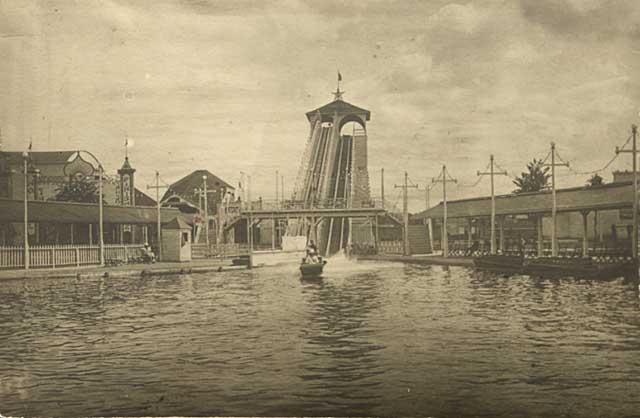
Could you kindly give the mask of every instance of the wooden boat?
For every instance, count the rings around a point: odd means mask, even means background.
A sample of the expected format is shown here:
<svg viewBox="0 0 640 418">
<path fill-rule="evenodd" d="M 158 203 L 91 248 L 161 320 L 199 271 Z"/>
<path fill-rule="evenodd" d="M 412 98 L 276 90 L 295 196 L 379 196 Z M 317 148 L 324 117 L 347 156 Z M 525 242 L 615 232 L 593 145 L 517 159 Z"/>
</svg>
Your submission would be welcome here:
<svg viewBox="0 0 640 418">
<path fill-rule="evenodd" d="M 481 255 L 483 256 L 474 257 L 474 266 L 481 269 L 513 273 L 517 273 L 522 271 L 524 263 L 524 259 L 522 256 L 504 255 Z"/>
<path fill-rule="evenodd" d="M 474 264 L 476 268 L 504 273 L 519 273 L 539 277 L 569 277 L 591 279 L 608 279 L 622 277 L 637 277 L 638 271 L 631 260 L 611 260 L 610 262 L 598 261 L 588 258 L 545 257 L 526 259 L 521 256 L 499 255 L 484 255 L 474 258 Z"/>
<path fill-rule="evenodd" d="M 527 260 L 524 265 L 523 272 L 528 275 L 546 277 L 569 277 L 591 279 L 611 279 L 621 277 L 636 277 L 638 273 L 633 261 L 629 260 L 606 262 L 597 262 L 589 258 L 573 258 L 547 257 Z"/>
<path fill-rule="evenodd" d="M 300 267 L 300 271 L 303 278 L 317 278 L 322 274 L 324 265 L 328 262 L 320 257 L 319 257 L 317 262 L 307 262 L 307 258 L 303 258 Z"/>
</svg>

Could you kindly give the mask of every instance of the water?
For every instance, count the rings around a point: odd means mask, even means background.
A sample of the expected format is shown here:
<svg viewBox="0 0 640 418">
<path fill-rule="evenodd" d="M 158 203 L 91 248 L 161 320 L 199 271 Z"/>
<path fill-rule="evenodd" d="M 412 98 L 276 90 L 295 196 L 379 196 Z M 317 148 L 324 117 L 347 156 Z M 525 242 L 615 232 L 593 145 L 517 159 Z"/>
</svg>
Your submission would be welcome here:
<svg viewBox="0 0 640 418">
<path fill-rule="evenodd" d="M 627 417 L 640 415 L 640 311 L 637 284 L 619 280 L 606 282 L 531 279 L 525 276 L 503 277 L 462 268 L 416 267 L 401 264 L 357 263 L 332 259 L 323 280 L 304 282 L 293 265 L 242 271 L 152 278 L 27 280 L 0 283 L 0 414 L 25 416 L 134 415 L 332 415 L 474 417 L 538 416 L 543 417 Z"/>
</svg>

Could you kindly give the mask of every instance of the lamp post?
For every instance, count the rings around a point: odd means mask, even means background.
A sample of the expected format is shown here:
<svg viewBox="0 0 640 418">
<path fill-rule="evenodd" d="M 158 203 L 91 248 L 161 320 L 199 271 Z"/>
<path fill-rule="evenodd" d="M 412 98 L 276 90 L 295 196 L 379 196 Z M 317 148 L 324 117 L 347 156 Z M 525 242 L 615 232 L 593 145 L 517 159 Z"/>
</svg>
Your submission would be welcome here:
<svg viewBox="0 0 640 418">
<path fill-rule="evenodd" d="M 29 254 L 28 231 L 28 169 L 28 159 L 29 155 L 26 150 L 23 154 L 23 162 L 24 184 L 24 220 L 24 266 L 25 270 L 29 269 Z"/>
<path fill-rule="evenodd" d="M 36 179 L 40 174 L 40 170 L 36 168 L 36 169 L 29 170 L 28 158 L 29 158 L 28 150 L 23 153 L 23 163 L 24 185 L 24 212 L 23 216 L 24 230 L 24 264 L 25 270 L 30 269 L 30 250 L 28 238 L 28 200 L 29 178 L 29 174 L 34 174 L 34 179 L 33 187 L 34 193 L 34 200 L 37 200 L 37 186 Z"/>
</svg>

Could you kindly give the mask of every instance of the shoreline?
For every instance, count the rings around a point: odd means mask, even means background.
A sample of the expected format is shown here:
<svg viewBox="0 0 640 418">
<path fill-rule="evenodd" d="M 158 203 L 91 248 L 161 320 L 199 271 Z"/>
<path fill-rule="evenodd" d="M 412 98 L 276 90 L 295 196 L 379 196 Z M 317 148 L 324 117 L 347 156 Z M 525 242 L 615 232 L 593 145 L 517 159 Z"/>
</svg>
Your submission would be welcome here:
<svg viewBox="0 0 640 418">
<path fill-rule="evenodd" d="M 107 278 L 141 277 L 212 272 L 218 272 L 247 269 L 247 266 L 234 266 L 229 261 L 213 260 L 197 260 L 188 262 L 161 262 L 150 264 L 128 264 L 117 266 L 103 267 L 99 266 L 67 267 L 53 269 L 5 270 L 0 270 L 0 282 L 14 280 L 33 279 L 88 278 L 102 277 Z"/>
<path fill-rule="evenodd" d="M 369 261 L 373 261 L 402 262 L 414 264 L 427 265 L 455 266 L 468 267 L 473 267 L 474 265 L 472 257 L 444 257 L 435 255 L 421 256 L 388 255 L 366 255 L 364 256 L 356 256 L 356 260 Z"/>
</svg>

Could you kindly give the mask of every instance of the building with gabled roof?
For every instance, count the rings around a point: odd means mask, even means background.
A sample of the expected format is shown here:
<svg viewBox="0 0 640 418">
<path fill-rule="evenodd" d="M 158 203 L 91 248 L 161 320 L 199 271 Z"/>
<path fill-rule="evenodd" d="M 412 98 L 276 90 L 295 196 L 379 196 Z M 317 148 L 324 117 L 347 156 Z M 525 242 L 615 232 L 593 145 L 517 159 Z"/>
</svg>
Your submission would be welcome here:
<svg viewBox="0 0 640 418">
<path fill-rule="evenodd" d="M 204 209 L 204 202 L 202 201 L 201 192 L 204 188 L 204 176 L 206 176 L 206 182 L 208 198 L 207 201 L 207 208 L 210 215 L 215 215 L 217 212 L 217 207 L 227 194 L 233 195 L 235 188 L 214 174 L 207 170 L 201 169 L 194 171 L 170 185 L 161 200 L 164 206 L 171 206 L 198 209 Z"/>
<path fill-rule="evenodd" d="M 162 206 L 178 208 L 182 213 L 191 215 L 194 227 L 193 238 L 196 243 L 200 240 L 200 227 L 204 221 L 204 187 L 206 178 L 206 204 L 207 212 L 206 216 L 210 241 L 215 242 L 220 239 L 218 226 L 216 222 L 219 210 L 223 201 L 233 199 L 235 188 L 208 170 L 198 169 L 170 185 L 161 200 Z"/>
</svg>

